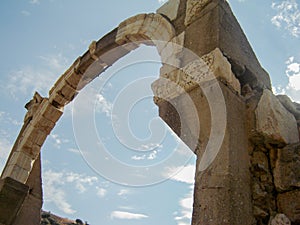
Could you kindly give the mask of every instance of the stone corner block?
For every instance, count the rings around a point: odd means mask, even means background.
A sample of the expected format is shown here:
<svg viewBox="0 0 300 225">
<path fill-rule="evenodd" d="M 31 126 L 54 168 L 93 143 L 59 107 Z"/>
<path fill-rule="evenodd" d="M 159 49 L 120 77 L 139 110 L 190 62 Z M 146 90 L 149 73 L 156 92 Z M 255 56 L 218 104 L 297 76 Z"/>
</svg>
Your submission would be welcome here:
<svg viewBox="0 0 300 225">
<path fill-rule="evenodd" d="M 180 1 L 181 0 L 169 0 L 156 11 L 158 13 L 167 16 L 171 21 L 176 19 L 177 17 Z"/>
<path fill-rule="evenodd" d="M 265 89 L 260 99 L 257 107 L 255 111 L 256 119 L 256 130 L 259 134 L 263 136 L 265 142 L 269 143 L 278 144 L 290 144 L 299 142 L 299 137 L 297 127 L 297 123 L 294 116 L 289 112 L 285 108 L 271 91 L 267 89 Z"/>
</svg>

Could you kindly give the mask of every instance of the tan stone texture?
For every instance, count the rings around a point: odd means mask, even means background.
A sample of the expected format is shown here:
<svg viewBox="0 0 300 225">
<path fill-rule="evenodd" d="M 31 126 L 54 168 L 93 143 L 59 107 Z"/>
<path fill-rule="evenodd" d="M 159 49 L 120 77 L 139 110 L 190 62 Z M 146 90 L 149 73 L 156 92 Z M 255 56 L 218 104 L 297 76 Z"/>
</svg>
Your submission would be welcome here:
<svg viewBox="0 0 300 225">
<path fill-rule="evenodd" d="M 278 203 L 278 208 L 279 212 L 284 214 L 291 220 L 292 224 L 300 224 L 300 189 L 297 190 L 288 192 L 281 194 L 279 194 L 277 199 Z"/>
<path fill-rule="evenodd" d="M 156 11 L 158 13 L 167 16 L 171 21 L 177 18 L 178 11 L 180 2 L 180 0 L 170 0 L 168 1 Z"/>
<path fill-rule="evenodd" d="M 265 142 L 270 143 L 280 144 L 281 143 L 286 144 L 295 143 L 299 141 L 298 131 L 297 128 L 297 124 L 294 116 L 289 112 L 285 109 L 276 97 L 270 90 L 265 89 L 255 112 L 256 116 L 256 126 L 257 132 L 265 138 Z"/>
<path fill-rule="evenodd" d="M 295 188 L 300 188 L 300 144 L 295 144 L 293 145 L 289 145 L 284 148 L 277 151 L 277 159 L 275 165 L 274 172 L 274 182 L 276 187 L 278 191 L 286 191 L 291 190 Z"/>
<path fill-rule="evenodd" d="M 1 179 L 0 182 L 0 225 L 1 223 L 5 225 L 10 224 L 14 221 L 19 210 L 27 194 L 29 189 L 27 185 L 21 183 L 14 180 L 14 179 L 7 177 L 9 178 Z"/>
<path fill-rule="evenodd" d="M 288 218 L 283 214 L 277 214 L 272 220 L 271 218 L 269 225 L 291 225 L 291 223 L 289 219 L 290 218 Z"/>
</svg>

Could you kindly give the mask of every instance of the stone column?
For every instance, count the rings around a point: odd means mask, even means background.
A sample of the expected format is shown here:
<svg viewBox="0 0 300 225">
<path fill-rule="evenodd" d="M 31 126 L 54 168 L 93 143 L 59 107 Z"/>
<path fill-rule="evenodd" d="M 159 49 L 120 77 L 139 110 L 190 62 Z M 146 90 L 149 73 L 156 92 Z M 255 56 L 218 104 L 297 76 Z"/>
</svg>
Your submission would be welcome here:
<svg viewBox="0 0 300 225">
<path fill-rule="evenodd" d="M 207 225 L 224 224 L 232 225 L 253 224 L 250 183 L 250 161 L 248 153 L 248 138 L 246 124 L 246 105 L 240 93 L 240 85 L 231 70 L 231 65 L 219 49 L 215 50 L 188 64 L 182 68 L 164 75 L 152 85 L 155 95 L 156 102 L 159 107 L 159 115 L 190 148 L 197 156 L 197 167 L 195 179 L 194 206 L 192 225 L 199 225 L 203 224 Z"/>
<path fill-rule="evenodd" d="M 192 225 L 202 225 L 200 224 L 211 225 L 219 224 L 226 225 L 236 225 L 245 224 L 249 225 L 253 224 L 250 183 L 250 173 L 249 169 L 250 163 L 247 146 L 248 142 L 247 132 L 245 127 L 246 109 L 245 104 L 241 97 L 233 92 L 223 84 L 219 82 L 221 88 L 224 96 L 227 112 L 225 118 L 227 122 L 224 139 L 218 154 L 213 162 L 205 171 L 199 171 L 199 165 L 202 158 L 203 150 L 200 148 L 197 152 L 197 166 L 195 178 L 194 201 L 194 208 L 192 221 Z M 201 109 L 206 107 L 201 98 L 198 98 L 198 104 L 202 106 Z M 194 90 L 196 99 L 198 90 Z"/>
</svg>

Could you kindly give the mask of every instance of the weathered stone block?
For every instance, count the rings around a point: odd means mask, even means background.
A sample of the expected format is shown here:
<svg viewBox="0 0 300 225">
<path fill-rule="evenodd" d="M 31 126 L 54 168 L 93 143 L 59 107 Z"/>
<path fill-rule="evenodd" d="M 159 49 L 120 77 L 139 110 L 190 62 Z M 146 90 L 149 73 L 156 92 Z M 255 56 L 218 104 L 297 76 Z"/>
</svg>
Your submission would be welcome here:
<svg viewBox="0 0 300 225">
<path fill-rule="evenodd" d="M 36 144 L 31 141 L 27 139 L 26 141 L 21 141 L 17 147 L 18 150 L 21 151 L 22 151 L 30 155 L 34 156 L 34 158 L 36 158 L 40 152 L 41 146 Z"/>
<path fill-rule="evenodd" d="M 277 214 L 275 217 L 270 220 L 269 225 L 291 225 L 291 221 L 283 214 Z"/>
<path fill-rule="evenodd" d="M 196 60 L 186 65 L 180 71 L 179 69 L 171 71 L 169 74 L 161 74 L 161 78 L 162 77 L 167 79 L 160 79 L 156 81 L 152 84 L 152 89 L 155 96 L 168 100 L 180 95 L 185 92 L 188 92 L 202 83 L 219 79 L 226 83 L 234 91 L 239 94 L 241 90 L 239 82 L 235 77 L 231 70 L 231 66 L 227 59 L 223 55 L 219 49 L 215 49 L 215 50 L 208 54 L 201 57 L 201 59 Z"/>
<path fill-rule="evenodd" d="M 274 182 L 277 190 L 280 191 L 286 191 L 290 190 L 294 188 L 300 188 L 300 144 L 296 144 L 292 145 L 289 145 L 282 149 L 279 149 L 277 154 L 277 158 L 273 174 L 274 174 Z"/>
<path fill-rule="evenodd" d="M 300 224 L 300 189 L 294 191 L 283 193 L 284 194 L 279 194 L 277 199 L 278 205 L 278 210 L 279 212 L 284 214 L 291 220 L 292 224 Z"/>
<path fill-rule="evenodd" d="M 273 95 L 271 91 L 267 89 L 265 89 L 261 98 L 255 111 L 256 119 L 256 129 L 259 134 L 263 136 L 265 143 L 282 144 L 286 144 L 295 143 L 299 141 L 298 131 L 297 128 L 297 124 L 294 116 L 284 108 L 275 95 Z"/>
<path fill-rule="evenodd" d="M 297 108 L 297 103 L 292 102 L 290 98 L 286 95 L 278 95 L 276 96 L 284 107 L 291 113 L 295 116 L 296 120 L 300 120 L 300 110 L 298 109 Z"/>
<path fill-rule="evenodd" d="M 19 167 L 23 168 L 28 171 L 30 171 L 32 167 L 34 160 L 34 158 L 32 156 L 25 153 L 23 152 L 17 151 L 13 153 L 9 161 L 9 162 L 8 166 L 13 165 L 17 165 Z"/>
<path fill-rule="evenodd" d="M 189 25 L 197 19 L 199 18 L 200 12 L 211 0 L 187 0 L 186 14 L 185 21 L 185 25 L 187 26 Z"/>
<path fill-rule="evenodd" d="M 6 178 L 1 180 L 0 181 L 0 223 L 7 225 L 12 223 L 16 216 L 28 192 L 29 188 L 28 186 L 13 179 L 9 177 Z"/>
<path fill-rule="evenodd" d="M 14 225 L 24 225 L 25 220 L 27 224 L 38 225 L 40 224 L 40 220 L 41 218 L 40 214 L 42 206 L 43 201 L 42 198 L 42 190 L 41 169 L 41 164 L 40 157 L 38 157 L 34 164 L 28 179 L 26 183 L 30 188 L 30 192 L 29 193 L 25 199 L 16 219 L 13 224 Z"/>
<path fill-rule="evenodd" d="M 21 140 L 20 145 L 21 146 L 26 142 L 31 142 L 28 144 L 35 144 L 41 146 L 43 146 L 42 145 L 46 139 L 48 135 L 46 132 L 34 127 L 32 124 L 29 124 L 25 131 L 24 130 L 24 135 Z"/>
<path fill-rule="evenodd" d="M 71 86 L 63 79 L 58 83 L 50 90 L 49 95 L 50 96 L 54 94 L 58 94 L 62 96 L 65 99 L 69 101 L 69 102 L 73 100 L 74 98 L 78 93 L 76 89 L 75 89 Z"/>
<path fill-rule="evenodd" d="M 180 2 L 180 0 L 170 0 L 168 1 L 156 11 L 158 13 L 167 16 L 171 21 L 176 19 L 177 18 L 178 10 Z"/>
<path fill-rule="evenodd" d="M 50 134 L 50 133 L 54 127 L 55 125 L 56 124 L 52 121 L 44 117 L 40 114 L 39 113 L 39 117 L 31 121 L 32 126 L 38 129 L 43 131 L 48 134 Z"/>
<path fill-rule="evenodd" d="M 38 112 L 39 113 L 44 117 L 49 120 L 55 123 L 57 122 L 60 117 L 61 117 L 63 113 L 63 109 L 61 107 L 60 109 L 51 104 L 47 99 L 46 100 L 45 98 L 41 104 L 40 109 Z"/>
<path fill-rule="evenodd" d="M 28 178 L 29 174 L 30 174 L 30 170 L 27 170 L 16 165 L 8 165 L 5 169 L 2 175 L 3 178 L 9 177 L 21 183 L 25 183 Z"/>
<path fill-rule="evenodd" d="M 197 15 L 197 19 L 190 24 L 186 29 L 185 42 L 185 47 L 191 50 L 200 57 L 218 48 L 225 53 L 230 62 L 233 66 L 232 70 L 239 80 L 242 86 L 249 84 L 254 89 L 266 88 L 271 89 L 271 84 L 269 76 L 261 66 L 256 57 L 247 39 L 239 24 L 233 14 L 227 2 L 228 1 L 217 1 L 213 0 L 207 1 L 198 1 L 190 0 L 197 5 L 201 5 L 200 11 Z M 187 64 L 190 60 L 189 57 L 184 57 L 183 59 Z"/>
</svg>

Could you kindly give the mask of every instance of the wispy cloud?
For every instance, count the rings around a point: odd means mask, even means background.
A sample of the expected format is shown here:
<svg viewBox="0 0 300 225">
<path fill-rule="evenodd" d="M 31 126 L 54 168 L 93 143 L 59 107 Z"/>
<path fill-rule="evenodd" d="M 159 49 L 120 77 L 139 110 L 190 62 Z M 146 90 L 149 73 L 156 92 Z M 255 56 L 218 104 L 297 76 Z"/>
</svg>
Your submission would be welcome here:
<svg viewBox="0 0 300 225">
<path fill-rule="evenodd" d="M 54 141 L 54 146 L 59 149 L 60 149 L 62 144 L 70 142 L 68 141 L 70 140 L 60 137 L 60 135 L 53 133 L 54 134 L 50 134 L 51 139 Z"/>
<path fill-rule="evenodd" d="M 83 193 L 87 190 L 87 186 L 91 186 L 97 182 L 99 178 L 95 177 L 87 176 L 83 174 L 79 174 L 71 172 L 55 172 L 51 170 L 43 172 L 43 182 L 44 200 L 47 202 L 51 202 L 55 204 L 58 209 L 67 214 L 74 214 L 76 211 L 72 208 L 71 204 L 67 201 L 67 195 L 65 191 L 64 185 L 69 184 L 75 187 L 78 193 Z"/>
<path fill-rule="evenodd" d="M 130 192 L 130 190 L 128 189 L 122 189 L 118 192 L 118 196 L 124 196 L 129 194 Z"/>
<path fill-rule="evenodd" d="M 105 113 L 106 116 L 110 116 L 111 114 L 112 106 L 113 106 L 111 102 L 110 102 L 101 94 L 96 94 L 96 111 L 99 112 Z"/>
<path fill-rule="evenodd" d="M 99 187 L 96 187 L 97 192 L 97 196 L 101 198 L 105 197 L 107 193 L 107 190 L 103 188 Z"/>
<path fill-rule="evenodd" d="M 285 63 L 286 63 L 286 69 L 285 73 L 288 79 L 288 84 L 285 86 L 281 86 L 273 87 L 273 90 L 275 94 L 285 94 L 291 97 L 292 100 L 300 103 L 300 61 L 295 60 L 295 58 L 294 57 L 290 57 Z"/>
<path fill-rule="evenodd" d="M 180 167 L 171 167 L 166 171 L 164 175 L 165 177 L 175 181 L 177 181 L 189 184 L 194 184 L 195 172 L 195 165 L 186 165 L 188 166 Z"/>
<path fill-rule="evenodd" d="M 183 198 L 179 200 L 179 205 L 181 209 L 181 210 L 178 216 L 177 214 L 174 219 L 178 222 L 178 225 L 185 224 L 190 224 L 192 216 L 193 202 L 193 186 L 191 186 L 190 192 Z"/>
<path fill-rule="evenodd" d="M 32 4 L 40 4 L 40 0 L 30 0 L 29 3 Z"/>
<path fill-rule="evenodd" d="M 0 111 L 0 122 L 4 124 L 9 123 L 11 125 L 19 126 L 23 124 L 23 122 L 21 121 L 19 121 L 12 117 L 10 113 L 4 111 Z"/>
<path fill-rule="evenodd" d="M 276 11 L 276 15 L 272 17 L 271 21 L 276 27 L 285 29 L 291 34 L 296 37 L 299 37 L 300 33 L 300 10 L 298 9 L 298 5 L 296 1 L 297 0 L 286 0 L 278 2 L 273 2 L 272 4 L 272 8 Z"/>
<path fill-rule="evenodd" d="M 148 160 L 153 160 L 157 158 L 158 152 L 161 150 L 154 150 L 152 151 L 148 154 L 138 155 L 134 155 L 130 158 L 135 161 Z"/>
<path fill-rule="evenodd" d="M 120 219 L 135 220 L 144 219 L 149 217 L 148 215 L 144 214 L 137 213 L 133 213 L 122 211 L 113 211 L 111 214 L 111 219 Z"/>
<path fill-rule="evenodd" d="M 168 1 L 169 0 L 158 0 L 158 3 L 161 4 L 162 4 Z"/>
<path fill-rule="evenodd" d="M 42 56 L 38 58 L 42 61 L 39 66 L 35 66 L 29 65 L 14 71 L 10 72 L 8 82 L 3 87 L 1 84 L 1 88 L 5 90 L 10 94 L 17 100 L 19 95 L 30 95 L 34 93 L 34 91 L 38 91 L 43 95 L 47 95 L 49 90 L 65 69 L 66 69 L 68 60 L 61 54 L 57 54 L 59 55 L 54 55 Z"/>
<path fill-rule="evenodd" d="M 30 12 L 26 10 L 22 10 L 21 13 L 22 15 L 26 16 L 30 16 L 32 14 Z"/>
<path fill-rule="evenodd" d="M 2 171 L 4 167 L 8 157 L 11 149 L 12 147 L 12 143 L 10 143 L 10 142 L 7 138 L 1 137 L 0 138 L 0 171 Z"/>
</svg>

